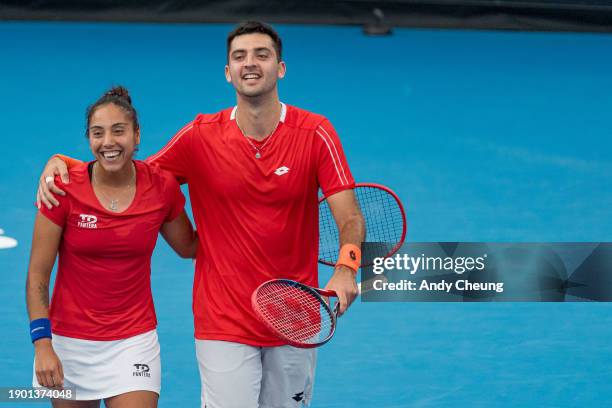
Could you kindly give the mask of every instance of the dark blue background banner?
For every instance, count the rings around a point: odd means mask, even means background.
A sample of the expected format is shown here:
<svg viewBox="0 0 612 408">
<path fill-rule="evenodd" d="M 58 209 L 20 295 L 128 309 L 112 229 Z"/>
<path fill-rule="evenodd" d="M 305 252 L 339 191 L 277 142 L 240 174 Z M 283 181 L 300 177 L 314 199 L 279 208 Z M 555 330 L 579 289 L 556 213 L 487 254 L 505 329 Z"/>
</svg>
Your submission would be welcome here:
<svg viewBox="0 0 612 408">
<path fill-rule="evenodd" d="M 342 25 L 354 25 L 363 26 L 364 32 L 375 35 L 388 34 L 397 27 L 492 29 L 531 31 L 568 31 L 612 32 L 612 0 L 397 0 L 375 1 L 358 0 L 322 1 L 300 1 L 292 0 L 278 1 L 234 0 L 230 2 L 185 0 L 123 0 L 108 0 L 86 1 L 62 0 L 32 1 L 0 0 L 0 19 L 11 20 L 88 21 L 191 23 L 235 23 L 241 21 L 257 19 L 272 23 Z"/>
</svg>

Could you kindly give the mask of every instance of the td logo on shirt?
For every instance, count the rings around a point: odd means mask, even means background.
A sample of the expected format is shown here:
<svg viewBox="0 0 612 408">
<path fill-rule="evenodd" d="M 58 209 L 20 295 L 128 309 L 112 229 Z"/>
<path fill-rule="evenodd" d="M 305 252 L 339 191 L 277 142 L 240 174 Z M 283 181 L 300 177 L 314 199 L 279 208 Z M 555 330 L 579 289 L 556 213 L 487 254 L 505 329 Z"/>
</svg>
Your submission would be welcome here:
<svg viewBox="0 0 612 408">
<path fill-rule="evenodd" d="M 84 214 L 80 214 L 79 217 L 80 217 L 80 221 L 78 223 L 78 227 L 81 228 L 93 229 L 97 228 L 97 217 L 93 215 Z"/>
</svg>

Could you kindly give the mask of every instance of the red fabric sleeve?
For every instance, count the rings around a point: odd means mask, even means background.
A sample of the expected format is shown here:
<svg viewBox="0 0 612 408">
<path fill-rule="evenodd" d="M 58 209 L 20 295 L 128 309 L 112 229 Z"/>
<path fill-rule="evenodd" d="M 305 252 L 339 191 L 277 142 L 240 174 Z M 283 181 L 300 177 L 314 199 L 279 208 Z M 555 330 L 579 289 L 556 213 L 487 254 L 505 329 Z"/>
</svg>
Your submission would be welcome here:
<svg viewBox="0 0 612 408">
<path fill-rule="evenodd" d="M 165 200 L 168 204 L 169 212 L 164 222 L 170 222 L 180 215 L 184 208 L 186 200 L 176 179 L 169 172 L 165 172 L 164 177 L 165 181 L 164 186 L 164 192 L 163 192 Z"/>
<path fill-rule="evenodd" d="M 70 201 L 68 197 L 69 196 L 55 195 L 55 197 L 60 204 L 58 207 L 53 207 L 49 210 L 45 205 L 41 205 L 39 212 L 55 224 L 63 228 L 65 227 L 67 218 L 70 212 Z M 55 184 L 61 189 L 65 190 L 64 185 L 61 181 L 60 177 L 56 175 L 55 180 Z"/>
<path fill-rule="evenodd" d="M 187 176 L 190 166 L 191 141 L 193 132 L 194 120 L 182 128 L 160 151 L 146 159 L 147 163 L 160 166 L 161 169 L 168 171 L 173 174 L 179 183 L 183 184 L 187 182 Z"/>
<path fill-rule="evenodd" d="M 326 119 L 315 129 L 316 137 L 316 144 L 318 151 L 318 162 L 317 177 L 319 185 L 326 197 L 340 191 L 347 189 L 354 188 L 355 183 L 351 173 L 341 144 L 337 134 L 330 122 Z"/>
</svg>

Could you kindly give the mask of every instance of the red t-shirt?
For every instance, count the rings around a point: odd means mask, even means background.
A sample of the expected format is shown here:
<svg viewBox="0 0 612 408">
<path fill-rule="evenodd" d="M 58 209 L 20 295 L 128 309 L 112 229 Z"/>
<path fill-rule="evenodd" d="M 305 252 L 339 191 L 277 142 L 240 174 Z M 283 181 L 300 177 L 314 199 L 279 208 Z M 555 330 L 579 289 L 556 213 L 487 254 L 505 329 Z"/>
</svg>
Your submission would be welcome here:
<svg viewBox="0 0 612 408">
<path fill-rule="evenodd" d="M 137 177 L 135 198 L 128 209 L 121 213 L 110 212 L 101 205 L 94 192 L 90 180 L 87 162 L 70 169 L 70 183 L 64 186 L 58 178 L 54 181 L 66 192 L 66 196 L 56 196 L 61 205 L 50 210 L 43 206 L 40 210 L 42 214 L 64 229 L 59 249 L 58 269 L 49 313 L 54 334 L 89 340 L 114 340 L 126 338 L 155 329 L 157 322 L 150 288 L 150 262 L 161 225 L 174 219 L 183 211 L 185 199 L 174 177 L 169 173 L 141 161 L 135 161 Z"/>
<path fill-rule="evenodd" d="M 283 344 L 258 321 L 251 307 L 251 293 L 264 281 L 275 278 L 288 278 L 318 287 L 317 259 L 318 255 L 318 191 L 320 187 L 326 196 L 355 186 L 337 135 L 329 121 L 322 116 L 283 104 L 282 120 L 272 135 L 260 142 L 248 141 L 235 122 L 235 108 L 208 115 L 199 115 L 187 125 L 159 152 L 146 160 L 174 173 L 179 181 L 188 183 L 191 202 L 200 242 L 198 250 L 193 292 L 195 338 L 231 341 L 258 346 L 270 346 Z M 260 149 L 261 158 L 255 158 L 256 150 L 251 143 Z"/>
</svg>

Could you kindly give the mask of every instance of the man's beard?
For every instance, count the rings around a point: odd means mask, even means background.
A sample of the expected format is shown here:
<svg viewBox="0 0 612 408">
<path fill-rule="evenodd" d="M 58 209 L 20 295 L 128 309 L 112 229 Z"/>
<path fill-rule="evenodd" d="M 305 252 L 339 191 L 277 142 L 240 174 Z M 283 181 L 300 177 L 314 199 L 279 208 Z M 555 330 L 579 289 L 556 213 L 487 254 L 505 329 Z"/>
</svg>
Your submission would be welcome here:
<svg viewBox="0 0 612 408">
<path fill-rule="evenodd" d="M 255 89 L 249 89 L 246 87 L 236 87 L 236 92 L 245 97 L 252 98 L 256 98 L 267 95 L 272 92 L 275 88 L 275 84 L 264 84 L 263 88 Z"/>
</svg>

